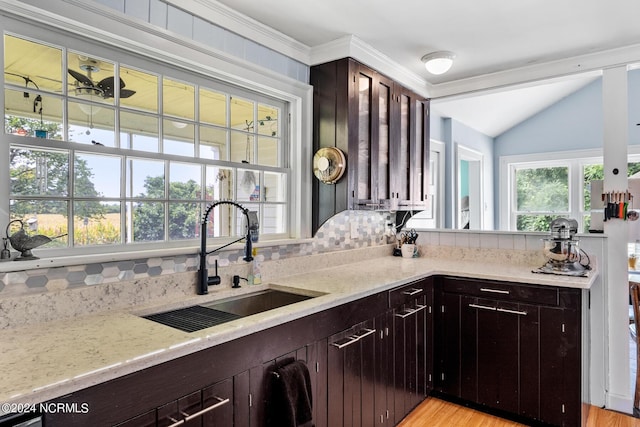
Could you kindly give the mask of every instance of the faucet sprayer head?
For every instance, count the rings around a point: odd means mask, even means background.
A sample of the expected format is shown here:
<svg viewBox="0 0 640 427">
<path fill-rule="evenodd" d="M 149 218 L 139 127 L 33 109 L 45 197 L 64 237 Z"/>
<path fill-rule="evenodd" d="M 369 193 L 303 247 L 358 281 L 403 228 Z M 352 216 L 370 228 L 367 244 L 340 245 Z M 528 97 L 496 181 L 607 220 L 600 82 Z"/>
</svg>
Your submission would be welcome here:
<svg viewBox="0 0 640 427">
<path fill-rule="evenodd" d="M 248 209 L 244 209 L 243 211 L 246 217 L 247 224 L 246 225 L 247 231 L 245 249 L 245 257 L 242 259 L 248 262 L 253 261 L 252 247 L 252 243 L 258 242 L 258 236 L 259 224 L 257 214 L 255 211 L 249 211 Z"/>
</svg>

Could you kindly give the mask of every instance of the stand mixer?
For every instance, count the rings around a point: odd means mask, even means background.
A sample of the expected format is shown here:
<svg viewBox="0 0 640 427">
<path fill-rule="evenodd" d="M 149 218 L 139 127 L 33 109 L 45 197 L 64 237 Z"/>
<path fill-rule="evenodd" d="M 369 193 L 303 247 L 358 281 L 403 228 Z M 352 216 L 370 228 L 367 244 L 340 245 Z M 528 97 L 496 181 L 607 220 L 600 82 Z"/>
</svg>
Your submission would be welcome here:
<svg viewBox="0 0 640 427">
<path fill-rule="evenodd" d="M 550 225 L 550 237 L 543 240 L 543 252 L 548 261 L 541 267 L 533 272 L 563 275 L 578 276 L 585 276 L 590 269 L 588 256 L 578 248 L 578 241 L 575 237 L 579 225 L 575 219 L 557 218 L 552 221 Z M 587 260 L 586 264 L 581 263 L 583 256 Z"/>
</svg>

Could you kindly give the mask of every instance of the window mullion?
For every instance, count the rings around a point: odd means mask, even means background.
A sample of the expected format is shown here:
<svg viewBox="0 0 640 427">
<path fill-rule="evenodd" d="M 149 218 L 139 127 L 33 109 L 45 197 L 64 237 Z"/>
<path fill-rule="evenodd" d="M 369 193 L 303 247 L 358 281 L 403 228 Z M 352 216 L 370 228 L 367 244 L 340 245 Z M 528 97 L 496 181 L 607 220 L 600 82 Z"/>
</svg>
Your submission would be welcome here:
<svg viewBox="0 0 640 427">
<path fill-rule="evenodd" d="M 55 69 L 60 65 L 60 76 L 56 78 L 56 90 L 44 88 L 42 96 L 52 97 L 61 100 L 55 132 L 62 132 L 60 140 L 28 138 L 18 140 L 17 136 L 7 134 L 7 153 L 0 152 L 0 157 L 9 158 L 11 146 L 24 146 L 27 150 L 63 153 L 67 159 L 67 194 L 59 196 L 55 191 L 42 190 L 40 194 L 27 194 L 11 195 L 11 185 L 5 185 L 4 192 L 8 212 L 10 199 L 39 199 L 49 202 L 64 201 L 66 205 L 66 225 L 68 230 L 70 253 L 87 252 L 92 253 L 105 252 L 105 246 L 110 245 L 119 251 L 118 245 L 126 245 L 135 241 L 134 234 L 142 246 L 165 245 L 169 242 L 178 245 L 178 241 L 170 242 L 170 237 L 177 238 L 173 231 L 179 226 L 184 226 L 184 220 L 180 223 L 169 215 L 172 206 L 175 214 L 180 211 L 184 214 L 181 204 L 196 202 L 201 205 L 206 202 L 208 167 L 230 169 L 234 178 L 228 197 L 238 199 L 238 170 L 247 167 L 259 176 L 260 200 L 248 200 L 240 202 L 254 206 L 259 212 L 260 221 L 264 221 L 265 209 L 269 214 L 269 221 L 290 222 L 281 218 L 295 211 L 291 206 L 291 171 L 285 167 L 291 164 L 288 154 L 287 135 L 283 131 L 290 123 L 282 121 L 288 109 L 285 101 L 277 99 L 201 75 L 197 75 L 168 64 L 161 64 L 159 71 L 146 72 L 147 59 L 106 47 L 96 42 L 79 43 L 70 36 L 61 42 L 69 46 L 56 46 L 60 53 L 60 58 L 55 60 Z M 101 122 L 95 129 L 96 135 L 105 130 L 114 133 L 104 144 L 91 145 L 89 140 L 68 141 L 76 135 L 76 125 L 81 121 L 75 110 L 76 104 L 97 105 L 80 102 L 71 91 L 77 83 L 68 72 L 70 63 L 72 68 L 76 67 L 74 54 L 90 52 L 113 66 L 114 92 L 111 96 L 113 103 L 102 107 L 114 114 L 114 119 Z M 172 117 L 170 109 L 177 105 L 172 102 L 181 97 L 169 96 L 170 90 L 165 91 L 164 79 L 175 77 L 194 87 L 194 119 L 179 117 L 178 122 L 193 123 L 194 152 L 187 158 L 182 151 L 171 154 L 164 153 L 174 138 L 183 143 L 188 137 L 172 129 L 164 129 L 170 126 Z M 252 161 L 250 165 L 230 162 L 233 157 L 237 163 L 238 158 L 231 156 L 232 128 L 247 118 L 252 113 L 253 130 L 246 133 L 254 138 Z M 110 226 L 120 228 L 119 235 L 113 234 L 110 242 L 82 240 L 86 231 L 81 224 L 75 232 L 77 214 L 89 218 L 89 236 L 93 225 L 102 226 L 100 217 L 91 212 L 109 212 Z M 189 180 L 176 170 L 171 177 L 171 162 L 184 162 L 200 166 L 200 190 L 202 194 L 190 200 L 195 187 L 188 185 L 184 197 L 175 191 L 171 199 L 172 181 L 187 185 Z M 152 210 L 156 234 L 151 238 L 140 237 L 133 228 L 134 205 L 139 199 L 143 205 L 157 204 Z M 224 132 L 213 133 L 211 140 L 213 146 L 226 145 L 223 161 L 201 158 L 199 148 L 202 142 L 209 144 L 209 138 L 201 138 L 199 130 L 200 120 L 205 120 L 205 126 L 220 128 L 224 121 Z M 265 182 L 272 185 L 271 175 L 265 180 L 265 172 L 285 175 L 285 193 L 276 200 L 266 201 Z M 267 117 L 271 117 L 261 109 L 264 107 L 277 110 L 277 135 L 273 137 L 259 131 L 258 122 L 260 111 Z M 239 116 L 231 120 L 231 93 L 253 104 L 253 111 L 242 111 Z M 216 89 L 218 96 L 207 113 L 216 113 L 210 120 L 200 108 L 207 106 L 208 99 L 199 97 L 202 87 Z M 130 158 L 156 162 L 152 174 L 143 161 L 134 165 L 137 169 L 135 174 L 131 170 L 129 176 L 127 166 L 131 166 Z M 62 211 L 52 211 L 44 203 L 42 208 L 30 208 L 23 211 L 26 215 L 53 212 L 57 214 Z M 156 83 L 145 86 L 130 83 L 140 78 L 137 72 L 145 74 L 148 83 L 152 77 Z M 117 84 L 121 76 L 126 79 L 128 92 L 124 100 Z M 153 196 L 140 198 L 138 192 L 148 193 L 140 188 L 154 182 Z M 237 211 L 229 215 L 232 230 L 236 231 L 240 227 Z M 182 231 L 186 244 L 192 244 L 192 230 L 188 227 Z M 138 103 L 137 98 L 130 98 L 131 92 L 148 96 L 145 103 Z M 7 81 L 4 90 L 21 91 L 22 87 Z M 291 208 L 280 211 L 273 210 L 277 216 L 273 217 L 271 207 L 282 204 Z M 164 170 L 163 196 L 156 197 L 160 191 L 160 172 Z M 32 118 L 31 111 L 23 109 L 15 116 Z M 86 169 L 84 160 L 86 156 L 98 162 Z M 160 229 L 160 204 L 163 208 L 164 236 Z M 64 227 L 65 219 L 57 215 L 57 226 Z M 111 157 L 108 169 L 99 157 Z M 226 111 L 224 120 L 217 114 L 223 107 Z M 149 106 L 149 99 L 157 101 L 157 108 Z M 193 221 L 192 212 L 188 211 L 188 222 Z M 113 170 L 118 164 L 120 168 L 120 176 Z M 11 168 L 20 166 L 12 163 L 7 176 L 11 176 Z M 101 209 L 97 211 L 84 210 L 96 206 Z M 21 65 L 21 69 L 31 70 L 30 65 Z M 152 97 L 149 87 L 157 87 Z M 87 185 L 96 187 L 94 195 L 93 189 L 87 190 Z M 262 154 L 263 164 L 259 164 L 259 154 Z M 271 229 L 262 224 L 261 231 Z M 116 211 L 120 216 L 119 221 L 115 220 Z M 103 176 L 94 175 L 99 169 Z M 109 60 L 117 57 L 123 62 Z M 88 77 L 95 83 L 100 79 Z M 150 120 L 157 117 L 157 125 Z M 260 145 L 260 137 L 267 144 Z M 157 149 L 153 143 L 156 138 L 158 142 Z M 288 227 L 279 229 L 289 232 Z M 271 164 L 274 157 L 277 164 Z M 157 128 L 157 137 L 153 133 Z M 279 178 L 276 182 L 281 186 Z"/>
<path fill-rule="evenodd" d="M 75 187 L 75 150 L 71 148 L 68 152 L 69 171 L 68 184 L 68 204 L 67 208 L 68 214 L 67 220 L 68 224 L 68 243 L 69 247 L 74 247 L 75 238 L 74 221 L 75 214 L 74 197 L 73 191 Z"/>
<path fill-rule="evenodd" d="M 164 240 L 169 241 L 169 225 L 170 193 L 170 184 L 171 180 L 170 171 L 170 162 L 165 160 L 164 165 L 164 174 L 165 178 L 164 187 L 164 196 L 163 200 L 164 206 L 164 216 L 163 220 L 164 224 Z"/>
<path fill-rule="evenodd" d="M 127 156 L 121 156 L 121 165 L 120 188 L 120 210 L 121 244 L 126 244 L 127 240 L 127 234 L 129 229 L 128 225 L 127 210 L 127 193 L 126 189 L 127 185 Z"/>
</svg>

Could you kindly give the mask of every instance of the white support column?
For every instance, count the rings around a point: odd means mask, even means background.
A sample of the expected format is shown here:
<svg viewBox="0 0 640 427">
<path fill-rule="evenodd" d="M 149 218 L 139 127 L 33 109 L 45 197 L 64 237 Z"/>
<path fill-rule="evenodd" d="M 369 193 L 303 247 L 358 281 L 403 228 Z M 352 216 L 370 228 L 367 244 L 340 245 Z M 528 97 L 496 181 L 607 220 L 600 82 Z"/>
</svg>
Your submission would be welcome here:
<svg viewBox="0 0 640 427">
<path fill-rule="evenodd" d="M 607 399 L 607 408 L 615 410 L 630 413 L 632 409 L 633 398 L 630 381 L 628 314 L 628 293 L 627 252 L 628 226 L 627 222 L 619 219 L 613 219 L 604 223 L 604 232 L 608 236 L 607 259 L 600 261 L 605 269 L 607 291 L 608 324 L 604 331 L 609 331 L 606 340 L 608 344 L 607 354 L 609 375 Z M 604 191 L 622 191 L 627 189 L 628 103 L 627 66 L 620 66 L 603 70 L 603 111 L 604 131 L 603 148 L 604 170 Z"/>
<path fill-rule="evenodd" d="M 5 230 L 10 218 L 9 211 L 9 192 L 10 172 L 9 167 L 5 166 L 0 168 L 0 189 L 0 201 L 6 201 L 6 204 L 0 204 L 0 229 Z M 10 151 L 9 144 L 4 141 L 0 145 L 0 158 L 3 162 L 3 165 L 9 165 Z M 4 44 L 0 44 L 0 66 L 4 71 Z M 1 111 L 5 112 L 4 96 L 0 98 L 0 105 Z M 4 231 L 2 231 L 1 235 L 4 235 Z M 0 250 L 2 247 L 0 244 Z"/>
</svg>

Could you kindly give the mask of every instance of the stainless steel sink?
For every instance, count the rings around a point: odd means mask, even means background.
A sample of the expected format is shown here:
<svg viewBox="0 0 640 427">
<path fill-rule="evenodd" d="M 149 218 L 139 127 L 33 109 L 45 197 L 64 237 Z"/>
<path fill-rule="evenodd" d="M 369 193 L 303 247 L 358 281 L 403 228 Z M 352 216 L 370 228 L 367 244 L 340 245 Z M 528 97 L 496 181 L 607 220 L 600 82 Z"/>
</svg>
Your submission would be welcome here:
<svg viewBox="0 0 640 427">
<path fill-rule="evenodd" d="M 267 290 L 242 296 L 234 297 L 205 304 L 202 306 L 224 312 L 233 314 L 244 317 L 295 303 L 309 299 L 314 297 L 273 289 L 267 289 Z"/>
<path fill-rule="evenodd" d="M 216 301 L 210 303 L 144 316 L 144 318 L 188 332 L 192 332 L 248 316 L 313 298 L 314 297 L 273 289 L 262 291 Z"/>
</svg>

